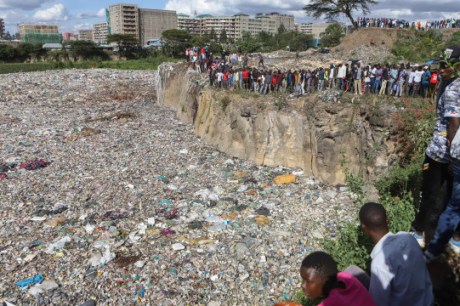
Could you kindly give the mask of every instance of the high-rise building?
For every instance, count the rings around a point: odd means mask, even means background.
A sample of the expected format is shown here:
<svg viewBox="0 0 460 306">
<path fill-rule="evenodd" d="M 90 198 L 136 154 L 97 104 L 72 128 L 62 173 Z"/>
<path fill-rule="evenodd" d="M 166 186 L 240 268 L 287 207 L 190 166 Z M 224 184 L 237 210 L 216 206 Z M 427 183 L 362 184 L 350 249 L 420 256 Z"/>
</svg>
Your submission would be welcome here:
<svg viewBox="0 0 460 306">
<path fill-rule="evenodd" d="M 231 16 L 223 16 L 201 15 L 193 17 L 183 14 L 177 14 L 177 20 L 178 28 L 181 29 L 186 30 L 193 35 L 200 35 L 209 34 L 213 28 L 218 38 L 224 29 L 229 39 L 240 39 L 244 32 L 249 32 L 252 34 L 256 34 L 263 31 L 274 34 L 278 32 L 279 27 L 283 25 L 286 30 L 294 30 L 294 16 L 275 13 L 270 13 L 268 14 L 257 14 L 254 19 L 245 14 L 239 14 Z"/>
<path fill-rule="evenodd" d="M 177 16 L 175 11 L 164 10 L 146 9 L 139 9 L 140 25 L 140 43 L 145 46 L 149 40 L 161 38 L 163 31 L 170 29 L 177 29 Z"/>
<path fill-rule="evenodd" d="M 138 39 L 139 39 L 139 10 L 137 5 L 133 4 L 118 4 L 109 6 L 109 34 L 127 34 L 132 35 Z"/>
<path fill-rule="evenodd" d="M 99 23 L 93 24 L 93 40 L 96 44 L 100 45 L 103 44 L 107 44 L 108 28 L 108 24 L 105 22 L 101 23 Z"/>
<path fill-rule="evenodd" d="M 90 41 L 94 40 L 93 39 L 93 30 L 89 30 L 87 29 L 85 30 L 80 30 L 79 33 L 79 40 Z"/>
<path fill-rule="evenodd" d="M 4 19 L 2 18 L 0 18 L 0 38 L 3 38 L 5 34 L 5 30 Z"/>
<path fill-rule="evenodd" d="M 139 43 L 145 45 L 150 39 L 160 39 L 163 31 L 177 28 L 177 17 L 175 11 L 138 8 L 138 6 L 133 4 L 117 4 L 108 7 L 108 34 L 130 34 L 136 37 L 139 41 Z"/>
<path fill-rule="evenodd" d="M 20 37 L 23 42 L 38 43 L 61 43 L 62 39 L 62 34 L 60 34 L 57 25 L 35 24 L 18 24 L 18 30 Z"/>
</svg>

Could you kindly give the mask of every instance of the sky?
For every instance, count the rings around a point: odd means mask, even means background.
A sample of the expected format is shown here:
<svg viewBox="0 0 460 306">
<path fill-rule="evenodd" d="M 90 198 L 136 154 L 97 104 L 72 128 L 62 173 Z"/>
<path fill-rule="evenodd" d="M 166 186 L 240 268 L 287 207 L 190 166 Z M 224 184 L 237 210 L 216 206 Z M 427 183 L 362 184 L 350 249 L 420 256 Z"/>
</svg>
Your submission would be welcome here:
<svg viewBox="0 0 460 306">
<path fill-rule="evenodd" d="M 12 34 L 17 32 L 17 23 L 37 23 L 58 24 L 60 32 L 77 32 L 81 29 L 91 29 L 93 23 L 105 22 L 105 8 L 121 1 L 103 0 L 0 0 L 0 17 L 5 20 L 6 30 Z M 239 13 L 245 13 L 253 16 L 257 13 L 265 13 L 276 12 L 294 15 L 296 23 L 309 22 L 324 22 L 307 16 L 302 9 L 310 0 L 136 0 L 131 1 L 127 0 L 123 3 L 137 4 L 141 8 L 174 10 L 178 13 L 192 14 L 211 14 L 215 16 L 232 15 Z M 404 19 L 410 21 L 423 21 L 447 18 L 460 18 L 460 0 L 403 0 L 380 0 L 378 4 L 371 7 L 371 12 L 367 17 L 383 17 Z M 360 16 L 363 14 L 355 12 L 353 16 Z"/>
</svg>

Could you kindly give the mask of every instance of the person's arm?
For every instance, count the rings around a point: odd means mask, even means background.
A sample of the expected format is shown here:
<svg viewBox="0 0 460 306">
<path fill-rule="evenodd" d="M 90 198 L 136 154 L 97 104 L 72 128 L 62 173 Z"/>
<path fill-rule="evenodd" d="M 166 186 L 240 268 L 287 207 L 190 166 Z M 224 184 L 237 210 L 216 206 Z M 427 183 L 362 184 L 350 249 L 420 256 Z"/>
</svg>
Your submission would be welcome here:
<svg viewBox="0 0 460 306">
<path fill-rule="evenodd" d="M 370 283 L 369 292 L 372 298 L 375 302 L 377 306 L 387 306 L 391 305 L 391 283 L 393 279 L 393 275 L 389 271 L 372 266 L 371 271 Z"/>
<path fill-rule="evenodd" d="M 448 118 L 447 133 L 448 147 L 454 138 L 457 131 L 460 125 L 460 93 L 453 90 L 446 89 L 442 97 L 444 101 L 445 111 L 444 116 Z"/>
<path fill-rule="evenodd" d="M 460 125 L 460 118 L 458 117 L 450 117 L 448 121 L 447 136 L 448 141 L 448 145 L 449 147 L 452 142 L 453 138 L 454 138 L 457 131 Z"/>
</svg>

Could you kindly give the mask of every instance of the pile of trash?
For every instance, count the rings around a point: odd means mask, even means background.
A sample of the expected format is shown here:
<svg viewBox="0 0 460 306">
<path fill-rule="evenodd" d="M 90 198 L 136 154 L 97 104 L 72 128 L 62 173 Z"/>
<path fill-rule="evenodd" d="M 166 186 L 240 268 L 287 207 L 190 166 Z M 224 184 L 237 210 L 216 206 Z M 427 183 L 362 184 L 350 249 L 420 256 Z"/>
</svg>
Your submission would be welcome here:
<svg viewBox="0 0 460 306">
<path fill-rule="evenodd" d="M 147 71 L 75 70 L 29 73 L 0 76 L 1 107 L 0 122 L 0 172 L 6 176 L 0 180 L 0 293 L 0 301 L 8 305 L 125 305 L 129 304 L 172 305 L 263 305 L 289 299 L 300 286 L 299 267 L 304 255 L 320 247 L 321 239 L 334 237 L 340 225 L 356 217 L 355 195 L 345 187 L 328 186 L 311 177 L 305 176 L 300 169 L 262 166 L 229 156 L 205 144 L 194 135 L 192 126 L 179 121 L 172 111 L 155 104 L 154 73 Z M 132 99 L 121 99 L 116 93 L 132 93 Z"/>
</svg>

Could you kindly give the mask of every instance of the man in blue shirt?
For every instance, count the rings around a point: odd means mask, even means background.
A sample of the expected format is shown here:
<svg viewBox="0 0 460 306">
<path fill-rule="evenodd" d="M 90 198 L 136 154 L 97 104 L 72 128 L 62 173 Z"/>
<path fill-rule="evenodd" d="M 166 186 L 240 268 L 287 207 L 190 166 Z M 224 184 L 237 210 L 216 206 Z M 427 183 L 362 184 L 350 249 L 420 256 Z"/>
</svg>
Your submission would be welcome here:
<svg viewBox="0 0 460 306">
<path fill-rule="evenodd" d="M 395 234 L 391 233 L 388 228 L 386 211 L 382 205 L 375 203 L 367 203 L 360 208 L 359 216 L 361 229 L 365 235 L 371 238 L 375 245 L 371 253 L 371 272 L 369 292 L 378 306 L 432 306 L 434 302 L 431 279 L 426 266 L 423 254 L 415 238 L 407 233 L 402 232 Z"/>
</svg>

